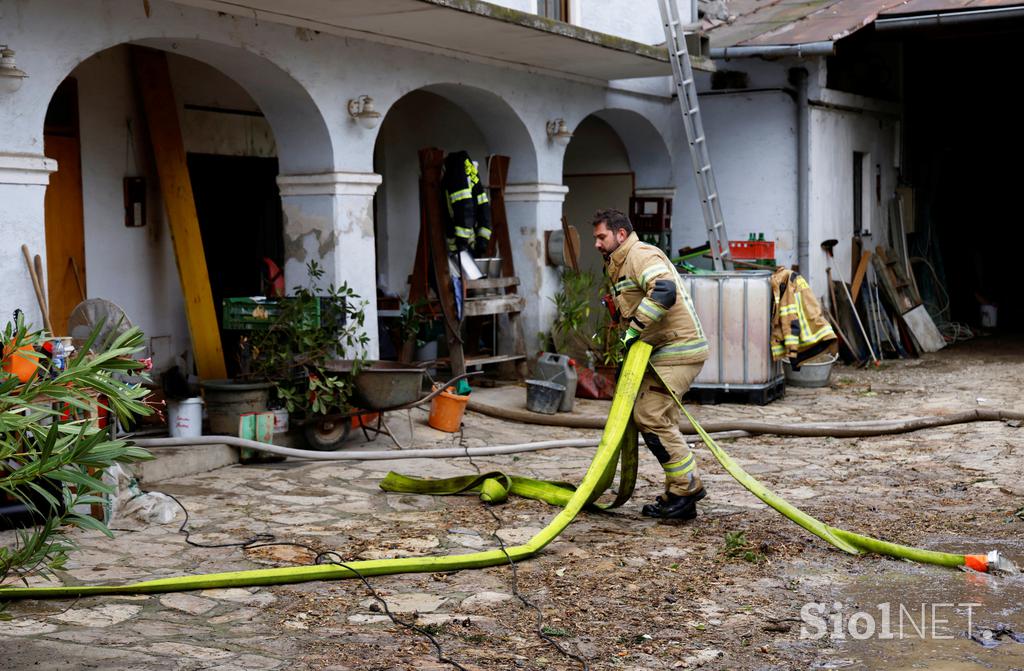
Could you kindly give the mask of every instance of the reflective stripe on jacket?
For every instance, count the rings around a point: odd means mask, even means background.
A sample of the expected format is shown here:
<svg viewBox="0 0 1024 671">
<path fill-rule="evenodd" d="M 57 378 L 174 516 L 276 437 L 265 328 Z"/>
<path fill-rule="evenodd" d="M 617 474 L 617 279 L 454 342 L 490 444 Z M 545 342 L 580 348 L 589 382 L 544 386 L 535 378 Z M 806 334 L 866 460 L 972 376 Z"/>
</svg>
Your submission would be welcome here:
<svg viewBox="0 0 1024 671">
<path fill-rule="evenodd" d="M 804 278 L 790 269 L 779 266 L 771 277 L 773 304 L 771 347 L 773 360 L 789 359 L 796 364 L 827 349 L 836 341 L 836 335 L 824 315 L 820 304 Z"/>
<path fill-rule="evenodd" d="M 655 347 L 651 360 L 666 365 L 702 362 L 708 357 L 708 344 L 690 297 L 673 265 L 661 249 L 640 241 L 634 232 L 611 254 L 606 263 L 606 271 L 612 283 L 615 303 L 623 321 L 641 331 L 641 339 Z M 670 306 L 663 305 L 650 296 L 658 279 L 672 280 L 676 287 L 676 301 Z"/>
</svg>

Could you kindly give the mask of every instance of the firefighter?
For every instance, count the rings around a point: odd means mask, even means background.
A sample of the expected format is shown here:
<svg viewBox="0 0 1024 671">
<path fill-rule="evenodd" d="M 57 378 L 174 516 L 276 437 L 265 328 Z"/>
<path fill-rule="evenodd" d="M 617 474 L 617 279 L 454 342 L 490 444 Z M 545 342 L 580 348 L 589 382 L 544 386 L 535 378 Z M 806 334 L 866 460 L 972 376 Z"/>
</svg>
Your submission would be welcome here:
<svg viewBox="0 0 1024 671">
<path fill-rule="evenodd" d="M 643 506 L 641 513 L 648 517 L 691 520 L 696 517 L 696 503 L 705 497 L 706 492 L 696 469 L 695 458 L 678 430 L 679 410 L 661 381 L 680 397 L 686 392 L 700 371 L 708 354 L 708 344 L 691 301 L 674 267 L 662 250 L 639 240 L 627 216 L 617 209 L 599 210 L 593 217 L 594 246 L 604 257 L 606 270 L 614 292 L 613 299 L 620 324 L 626 326 L 622 339 L 625 351 L 639 338 L 653 346 L 650 362 L 660 372 L 661 380 L 650 369 L 645 373 L 633 410 L 633 418 L 650 450 L 662 466 L 665 477 L 665 491 L 653 503 Z"/>
<path fill-rule="evenodd" d="M 448 213 L 448 225 L 446 236 L 449 253 L 455 253 L 469 249 L 477 257 L 483 256 L 487 250 L 491 235 L 491 216 L 489 199 L 486 188 L 480 182 L 477 165 L 464 150 L 448 154 L 444 161 L 444 173 L 442 179 L 442 186 Z"/>
</svg>

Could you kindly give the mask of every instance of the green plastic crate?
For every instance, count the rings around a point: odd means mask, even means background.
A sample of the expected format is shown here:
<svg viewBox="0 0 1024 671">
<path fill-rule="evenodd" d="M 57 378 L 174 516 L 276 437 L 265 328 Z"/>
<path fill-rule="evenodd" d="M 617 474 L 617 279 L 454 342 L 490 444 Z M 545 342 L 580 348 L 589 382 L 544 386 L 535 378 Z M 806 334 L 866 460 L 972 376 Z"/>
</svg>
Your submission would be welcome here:
<svg viewBox="0 0 1024 671">
<path fill-rule="evenodd" d="M 251 330 L 265 329 L 274 323 L 281 309 L 281 303 L 289 298 L 246 297 L 224 298 L 222 302 L 223 314 L 222 325 L 225 330 Z M 306 317 L 314 321 L 316 326 L 320 326 L 320 302 L 311 305 L 310 313 Z"/>
</svg>

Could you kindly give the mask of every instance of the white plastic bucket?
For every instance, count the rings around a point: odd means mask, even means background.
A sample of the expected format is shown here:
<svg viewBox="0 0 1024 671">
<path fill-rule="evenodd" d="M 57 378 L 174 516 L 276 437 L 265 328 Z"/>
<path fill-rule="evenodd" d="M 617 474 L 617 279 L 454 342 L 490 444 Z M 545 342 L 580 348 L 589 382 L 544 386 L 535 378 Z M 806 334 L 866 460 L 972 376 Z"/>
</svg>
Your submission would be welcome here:
<svg viewBox="0 0 1024 671">
<path fill-rule="evenodd" d="M 980 307 L 980 316 L 981 326 L 984 328 L 996 328 L 997 324 L 997 308 L 995 305 L 987 304 L 982 304 Z"/>
<path fill-rule="evenodd" d="M 287 433 L 289 429 L 289 414 L 287 410 L 283 408 L 279 408 L 272 410 L 274 418 L 273 434 Z"/>
<path fill-rule="evenodd" d="M 179 401 L 169 400 L 167 402 L 169 433 L 171 437 L 198 437 L 202 435 L 202 398 L 194 397 Z"/>
</svg>

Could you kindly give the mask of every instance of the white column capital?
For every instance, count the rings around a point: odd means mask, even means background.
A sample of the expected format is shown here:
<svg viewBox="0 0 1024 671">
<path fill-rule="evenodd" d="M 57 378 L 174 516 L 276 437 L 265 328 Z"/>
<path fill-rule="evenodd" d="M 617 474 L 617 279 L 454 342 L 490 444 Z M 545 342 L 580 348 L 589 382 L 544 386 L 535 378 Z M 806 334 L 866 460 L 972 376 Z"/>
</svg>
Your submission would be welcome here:
<svg viewBox="0 0 1024 671">
<path fill-rule="evenodd" d="M 57 162 L 41 154 L 19 153 L 10 153 L 0 152 L 0 184 L 37 185 L 47 185 L 49 181 L 49 175 L 58 169 Z"/>
<path fill-rule="evenodd" d="M 653 187 L 651 188 L 639 188 L 635 189 L 635 195 L 638 197 L 651 197 L 670 198 L 674 199 L 676 192 L 676 187 Z"/>
<path fill-rule="evenodd" d="M 342 172 L 329 172 L 331 173 L 279 175 L 277 181 L 282 197 L 297 196 L 340 195 L 365 196 L 373 196 L 382 181 L 381 175 L 374 173 Z"/>
<path fill-rule="evenodd" d="M 506 202 L 563 202 L 570 188 L 561 184 L 545 183 L 516 183 L 507 185 L 504 192 L 504 198 Z"/>
</svg>

